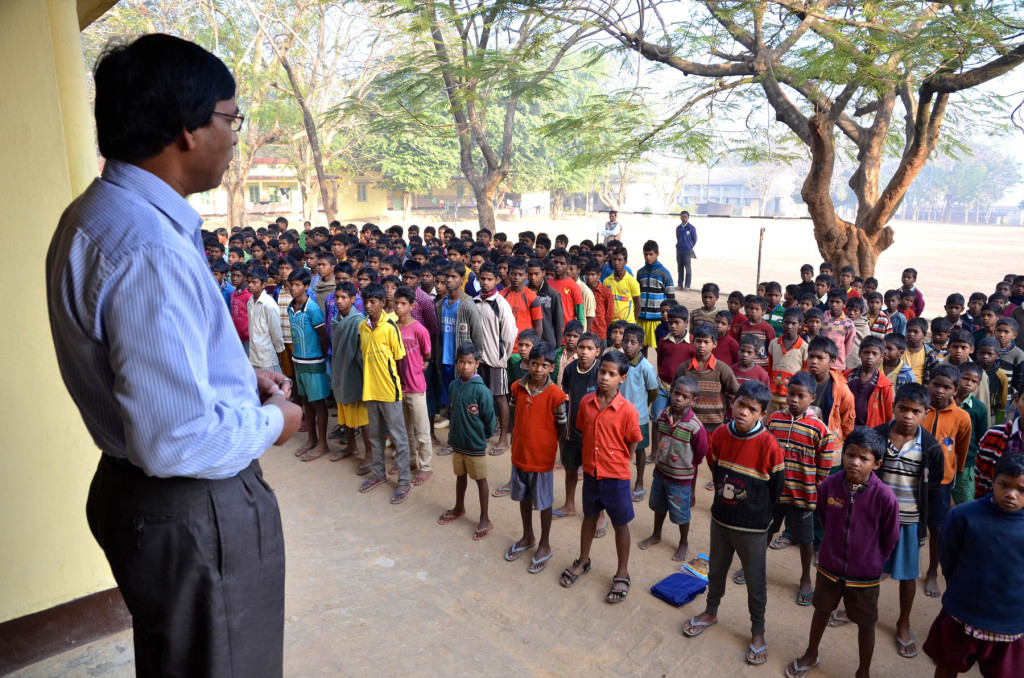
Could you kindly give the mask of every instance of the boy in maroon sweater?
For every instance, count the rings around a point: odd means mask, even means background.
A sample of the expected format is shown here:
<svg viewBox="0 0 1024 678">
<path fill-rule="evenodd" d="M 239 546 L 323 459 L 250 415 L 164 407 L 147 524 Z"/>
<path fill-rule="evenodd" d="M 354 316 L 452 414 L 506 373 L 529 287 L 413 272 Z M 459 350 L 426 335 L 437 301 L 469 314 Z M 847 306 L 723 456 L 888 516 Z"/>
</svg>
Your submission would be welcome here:
<svg viewBox="0 0 1024 678">
<path fill-rule="evenodd" d="M 888 443 L 881 434 L 868 427 L 857 427 L 845 440 L 843 452 L 843 474 L 835 474 L 824 480 L 818 490 L 819 499 L 816 510 L 823 532 L 817 567 L 818 571 L 813 600 L 814 609 L 808 646 L 804 654 L 789 665 L 785 673 L 788 678 L 801 678 L 819 664 L 818 648 L 831 613 L 844 601 L 849 619 L 858 625 L 859 664 L 855 676 L 865 678 L 869 675 L 874 646 L 874 632 L 877 615 L 880 579 L 883 565 L 894 549 L 900 534 L 899 503 L 891 488 L 874 473 L 882 466 Z"/>
<path fill-rule="evenodd" d="M 756 340 L 755 345 L 757 349 L 754 362 L 766 370 L 768 363 L 767 349 L 770 342 L 777 337 L 771 325 L 762 319 L 769 304 L 763 296 L 750 296 L 745 299 L 747 318 L 738 324 L 734 323 L 734 337 L 741 341 L 746 335 Z"/>
<path fill-rule="evenodd" d="M 738 362 L 738 344 L 735 338 L 730 334 L 730 330 L 732 322 L 732 314 L 726 310 L 718 312 L 715 316 L 714 321 L 714 325 L 718 334 L 718 341 L 714 350 L 713 354 L 717 359 L 722 361 L 726 364 L 733 365 Z"/>
<path fill-rule="evenodd" d="M 755 362 L 760 340 L 749 334 L 741 337 L 738 348 L 738 362 L 732 365 L 733 372 L 740 385 L 749 380 L 757 381 L 770 387 L 770 382 L 768 372 Z"/>
<path fill-rule="evenodd" d="M 658 384 L 658 394 L 651 408 L 651 421 L 656 423 L 660 414 L 669 405 L 669 395 L 676 370 L 683 363 L 692 360 L 694 354 L 692 344 L 686 341 L 688 332 L 688 311 L 679 304 L 672 304 L 667 310 L 669 333 L 658 342 L 656 351 Z M 652 464 L 659 445 L 657 426 L 652 424 L 652 441 L 651 452 L 646 461 Z"/>
</svg>

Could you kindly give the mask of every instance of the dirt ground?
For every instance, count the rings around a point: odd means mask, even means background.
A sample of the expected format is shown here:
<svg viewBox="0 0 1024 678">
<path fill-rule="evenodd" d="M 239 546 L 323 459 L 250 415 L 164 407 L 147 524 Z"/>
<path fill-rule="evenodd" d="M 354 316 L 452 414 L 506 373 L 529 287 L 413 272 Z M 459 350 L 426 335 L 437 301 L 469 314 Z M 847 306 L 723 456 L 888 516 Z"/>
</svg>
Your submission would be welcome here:
<svg viewBox="0 0 1024 678">
<path fill-rule="evenodd" d="M 755 668 L 742 662 L 750 631 L 743 587 L 730 583 L 720 610 L 720 623 L 695 640 L 680 635 L 682 621 L 703 610 L 704 595 L 678 610 L 650 595 L 649 587 L 679 568 L 671 559 L 679 532 L 667 523 L 662 544 L 642 553 L 635 545 L 650 534 L 653 516 L 645 502 L 637 505 L 637 518 L 630 524 L 632 589 L 626 602 L 613 606 L 603 602 L 616 563 L 612 537 L 594 541 L 593 570 L 569 590 L 558 586 L 558 575 L 577 555 L 581 519 L 555 520 L 552 532 L 553 559 L 540 575 L 527 574 L 528 556 L 510 565 L 501 556 L 521 532 L 518 507 L 506 498 L 491 500 L 492 534 L 482 542 L 471 541 L 478 503 L 471 487 L 467 517 L 442 528 L 435 519 L 453 503 L 454 485 L 450 457 L 436 457 L 434 477 L 398 507 L 389 505 L 390 488 L 359 495 L 356 460 L 300 462 L 292 454 L 299 436 L 286 447 L 270 449 L 261 460 L 269 483 L 276 489 L 282 510 L 288 553 L 284 673 L 289 676 L 465 676 L 485 674 L 507 676 L 777 676 L 804 649 L 812 610 L 793 603 L 800 568 L 796 548 L 768 552 L 767 665 Z M 992 291 L 996 281 L 1020 262 L 1024 241 L 1010 228 L 899 224 L 896 243 L 879 261 L 878 276 L 885 286 L 895 286 L 905 265 L 916 266 L 931 316 L 949 292 Z M 808 221 L 766 221 L 746 219 L 699 219 L 695 286 L 712 279 L 724 289 L 752 290 L 755 278 L 758 227 L 766 226 L 762 279 L 796 282 L 800 263 L 818 263 Z M 130 633 L 122 633 L 28 667 L 16 676 L 134 676 Z M 872 676 L 902 678 L 933 675 L 933 663 L 922 653 L 911 661 L 896 656 L 893 634 L 898 607 L 896 584 L 883 582 Z M 821 665 L 812 676 L 852 676 L 856 663 L 856 628 L 827 629 L 821 650 Z M 625 242 L 637 267 L 643 240 L 655 238 L 672 258 L 674 220 L 625 216 Z M 690 555 L 707 551 L 711 494 L 702 488 L 709 474 L 702 465 L 690 535 Z M 572 242 L 595 235 L 594 221 L 525 221 L 500 225 L 510 235 L 522 228 L 567 234 Z M 941 604 L 924 596 L 921 582 L 911 624 L 921 644 Z M 511 463 L 508 454 L 488 458 L 491 490 L 507 478 Z M 556 506 L 563 499 L 562 472 L 556 472 Z M 696 292 L 683 299 L 691 307 L 700 303 Z"/>
</svg>

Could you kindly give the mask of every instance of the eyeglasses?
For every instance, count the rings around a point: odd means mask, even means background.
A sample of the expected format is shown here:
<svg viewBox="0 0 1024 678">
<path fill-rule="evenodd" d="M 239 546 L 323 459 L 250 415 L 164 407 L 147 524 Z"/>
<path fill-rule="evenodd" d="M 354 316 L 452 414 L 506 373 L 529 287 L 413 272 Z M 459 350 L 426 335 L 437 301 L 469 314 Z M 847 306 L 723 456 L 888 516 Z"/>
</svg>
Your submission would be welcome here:
<svg viewBox="0 0 1024 678">
<path fill-rule="evenodd" d="M 236 132 L 239 132 L 245 120 L 245 116 L 240 114 L 231 114 L 218 111 L 214 111 L 212 114 L 231 119 L 233 121 L 230 125 L 231 129 Z"/>
</svg>

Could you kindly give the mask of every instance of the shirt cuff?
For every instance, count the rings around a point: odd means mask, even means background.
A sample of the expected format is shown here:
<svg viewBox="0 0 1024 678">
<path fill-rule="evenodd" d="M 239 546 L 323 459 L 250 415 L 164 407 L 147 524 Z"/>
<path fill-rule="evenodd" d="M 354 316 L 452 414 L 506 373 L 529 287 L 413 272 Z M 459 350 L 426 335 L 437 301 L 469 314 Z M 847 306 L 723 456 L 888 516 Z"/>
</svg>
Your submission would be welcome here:
<svg viewBox="0 0 1024 678">
<path fill-rule="evenodd" d="M 263 450 L 269 449 L 277 440 L 283 431 L 284 423 L 284 415 L 279 407 L 272 405 L 264 405 L 260 407 L 263 418 L 263 432 L 265 437 L 263 446 Z"/>
</svg>

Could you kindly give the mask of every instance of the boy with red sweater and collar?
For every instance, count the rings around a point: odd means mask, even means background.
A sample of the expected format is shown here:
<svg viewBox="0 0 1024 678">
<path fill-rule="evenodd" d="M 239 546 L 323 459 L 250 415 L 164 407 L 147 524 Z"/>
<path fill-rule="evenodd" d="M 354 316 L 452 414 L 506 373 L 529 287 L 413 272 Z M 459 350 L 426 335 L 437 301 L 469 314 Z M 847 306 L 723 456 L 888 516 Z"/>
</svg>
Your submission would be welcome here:
<svg viewBox="0 0 1024 678">
<path fill-rule="evenodd" d="M 788 678 L 801 678 L 819 664 L 818 648 L 831 613 L 837 608 L 840 600 L 845 602 L 850 620 L 858 625 L 859 664 L 855 676 L 868 676 L 874 648 L 874 633 L 883 565 L 893 551 L 900 536 L 900 520 L 899 503 L 894 493 L 875 473 L 884 461 L 887 442 L 881 434 L 867 427 L 856 427 L 844 444 L 842 463 L 844 473 L 829 476 L 818 489 L 817 515 L 822 526 L 823 538 L 819 554 L 813 604 L 815 609 L 811 624 L 809 643 L 805 653 L 787 667 L 785 674 Z"/>
<path fill-rule="evenodd" d="M 745 305 L 747 316 L 744 320 L 737 323 L 738 318 L 734 316 L 733 327 L 734 337 L 739 340 L 748 335 L 756 340 L 757 351 L 755 357 L 755 363 L 763 368 L 767 369 L 768 365 L 767 348 L 771 341 L 775 339 L 776 333 L 772 326 L 762 319 L 768 307 L 768 302 L 763 296 L 748 296 L 745 300 Z"/>
<path fill-rule="evenodd" d="M 693 638 L 717 622 L 718 607 L 725 591 L 726 581 L 734 554 L 738 554 L 746 577 L 749 613 L 752 621 L 751 636 L 746 661 L 757 666 L 767 661 L 764 623 L 767 592 L 765 569 L 766 557 L 766 538 L 774 508 L 783 490 L 785 462 L 782 449 L 761 421 L 770 400 L 770 390 L 758 381 L 747 381 L 737 391 L 732 409 L 732 420 L 729 425 L 717 428 L 711 436 L 708 462 L 714 479 L 715 493 L 712 509 L 709 563 L 709 585 L 705 611 L 684 623 L 683 634 Z"/>
</svg>

